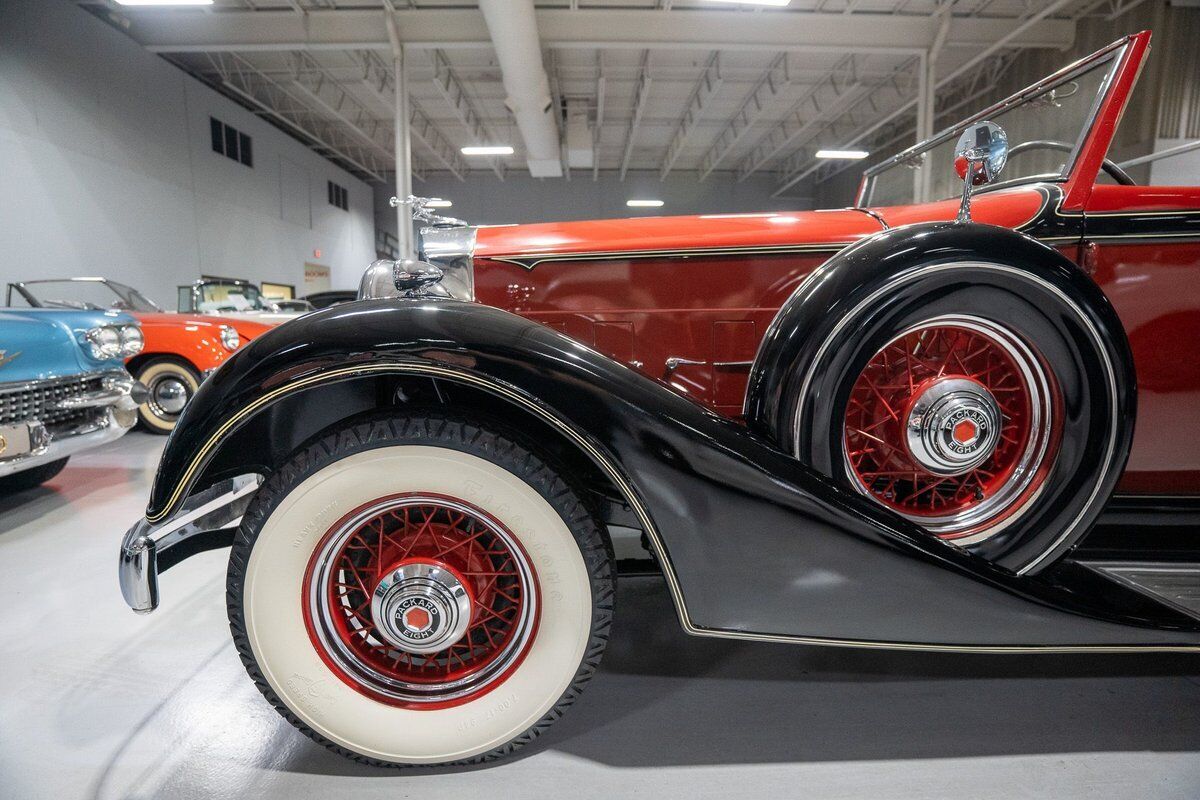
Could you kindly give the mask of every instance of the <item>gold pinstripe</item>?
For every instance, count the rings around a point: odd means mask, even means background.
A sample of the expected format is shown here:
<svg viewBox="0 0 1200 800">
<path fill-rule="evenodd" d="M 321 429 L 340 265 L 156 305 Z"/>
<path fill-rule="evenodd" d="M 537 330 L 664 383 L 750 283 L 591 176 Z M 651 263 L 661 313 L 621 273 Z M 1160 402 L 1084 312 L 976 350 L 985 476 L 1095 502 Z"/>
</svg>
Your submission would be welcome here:
<svg viewBox="0 0 1200 800">
<path fill-rule="evenodd" d="M 633 488 L 607 456 L 582 435 L 530 399 L 501 383 L 462 371 L 431 364 L 412 363 L 367 365 L 339 368 L 315 374 L 278 388 L 257 399 L 221 425 L 194 457 L 163 512 L 148 521 L 155 522 L 164 519 L 179 501 L 205 459 L 229 430 L 274 399 L 310 386 L 358 374 L 427 374 L 474 384 L 515 401 L 564 433 L 593 458 L 618 488 L 639 518 L 663 570 L 681 626 L 690 635 L 719 638 L 853 648 L 935 652 L 966 652 L 986 654 L 1176 652 L 1200 652 L 1200 645 L 1013 645 L 933 644 L 757 633 L 749 631 L 702 628 L 692 621 L 686 607 L 679 581 L 661 536 Z"/>
</svg>

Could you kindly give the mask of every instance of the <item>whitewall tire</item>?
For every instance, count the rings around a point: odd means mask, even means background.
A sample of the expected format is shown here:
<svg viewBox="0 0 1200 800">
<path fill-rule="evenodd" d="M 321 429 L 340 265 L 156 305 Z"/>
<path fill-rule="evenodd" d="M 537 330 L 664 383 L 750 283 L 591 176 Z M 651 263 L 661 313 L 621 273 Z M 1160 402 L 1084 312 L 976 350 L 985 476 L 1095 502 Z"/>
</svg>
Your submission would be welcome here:
<svg viewBox="0 0 1200 800">
<path fill-rule="evenodd" d="M 245 665 L 268 699 L 301 730 L 337 751 L 375 764 L 406 765 L 474 762 L 507 755 L 559 716 L 595 670 L 608 635 L 614 593 L 610 546 L 574 491 L 529 450 L 496 430 L 433 414 L 419 417 L 375 418 L 340 428 L 297 452 L 264 486 L 247 512 L 231 555 L 228 596 L 231 627 Z"/>
<path fill-rule="evenodd" d="M 138 408 L 139 420 L 143 428 L 151 433 L 166 435 L 172 432 L 183 410 L 199 388 L 202 379 L 199 373 L 189 365 L 172 358 L 156 358 L 141 364 L 134 377 L 148 388 L 149 399 Z"/>
</svg>

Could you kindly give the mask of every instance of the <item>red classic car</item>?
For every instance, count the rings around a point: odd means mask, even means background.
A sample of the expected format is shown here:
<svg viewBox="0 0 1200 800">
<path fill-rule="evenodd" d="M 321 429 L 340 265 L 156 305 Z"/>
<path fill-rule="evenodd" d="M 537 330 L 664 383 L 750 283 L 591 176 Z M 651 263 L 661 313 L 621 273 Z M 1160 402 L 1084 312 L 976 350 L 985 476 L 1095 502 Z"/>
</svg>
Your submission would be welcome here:
<svg viewBox="0 0 1200 800">
<path fill-rule="evenodd" d="M 159 603 L 159 574 L 199 550 L 231 547 L 226 596 L 233 639 L 248 673 L 269 701 L 301 731 L 344 755 L 382 765 L 475 763 L 508 755 L 556 721 L 595 671 L 615 623 L 613 530 L 637 531 L 660 568 L 682 628 L 692 635 L 828 646 L 991 653 L 1200 652 L 1200 549 L 1192 537 L 1150 527 L 1168 517 L 1194 522 L 1200 505 L 1200 372 L 1192 352 L 1200 333 L 1200 189 L 1138 186 L 1105 155 L 1148 46 L 1148 32 L 1122 40 L 867 172 L 854 209 L 474 228 L 421 213 L 421 260 L 375 262 L 363 278 L 360 301 L 315 312 L 256 338 L 199 390 L 164 450 L 145 515 L 120 544 L 120 587 L 133 610 L 151 612 Z M 1123 513 L 1123 526 L 1092 529 L 1104 511 Z"/>
<path fill-rule="evenodd" d="M 139 407 L 139 419 L 144 429 L 153 433 L 168 434 L 173 430 L 180 414 L 206 375 L 220 365 L 243 344 L 277 324 L 240 319 L 166 313 L 134 288 L 102 278 L 75 278 L 71 279 L 43 279 L 9 284 L 7 298 L 8 305 L 39 307 L 113 309 L 125 311 L 139 320 L 145 339 L 144 351 L 127 361 L 126 367 L 149 391 L 149 399 Z"/>
<path fill-rule="evenodd" d="M 474 253 L 476 299 L 552 326 L 733 418 L 743 415 L 749 373 L 764 336 L 784 303 L 833 255 L 862 238 L 914 223 L 954 219 L 959 207 L 952 152 L 961 124 L 866 171 L 854 208 L 790 213 L 729 214 L 480 228 Z M 973 220 L 1016 230 L 1056 248 L 1099 286 L 1120 317 L 1133 351 L 1138 390 L 1137 429 L 1118 493 L 1131 496 L 1200 495 L 1200 362 L 1191 350 L 1200 339 L 1200 187 L 1140 186 L 1104 156 L 1150 42 L 1148 31 L 1121 41 L 974 116 L 1001 124 L 1012 140 L 1003 179 L 977 193 L 970 208 Z M 1039 399 L 1031 378 L 1053 382 L 1054 365 L 1004 358 L 1007 319 L 998 318 L 966 340 L 951 323 L 923 321 L 823 390 L 850 390 L 822 420 L 833 427 L 811 437 L 793 430 L 795 419 L 779 420 L 780 432 L 794 454 L 948 537 L 977 538 L 1014 513 L 1012 504 L 991 502 L 1010 474 L 1027 475 L 1056 458 L 1053 440 L 1032 462 L 1005 448 L 979 470 L 950 478 L 923 468 L 906 454 L 905 431 L 889 417 L 912 406 L 926 376 L 944 372 L 947 364 L 973 375 L 990 367 L 993 355 L 1006 363 L 984 381 L 991 389 L 1008 379 L 1022 383 L 1023 406 L 1005 411 L 1028 428 L 1039 418 L 1059 419 L 1064 411 L 1052 393 Z M 918 339 L 933 340 L 933 352 L 921 360 L 903 351 Z M 793 392 L 784 401 L 790 414 L 813 399 Z M 987 344 L 980 363 L 959 364 L 956 359 Z M 895 388 L 895 378 L 915 368 L 910 387 Z M 1034 484 L 1017 494 L 1032 497 Z"/>
</svg>

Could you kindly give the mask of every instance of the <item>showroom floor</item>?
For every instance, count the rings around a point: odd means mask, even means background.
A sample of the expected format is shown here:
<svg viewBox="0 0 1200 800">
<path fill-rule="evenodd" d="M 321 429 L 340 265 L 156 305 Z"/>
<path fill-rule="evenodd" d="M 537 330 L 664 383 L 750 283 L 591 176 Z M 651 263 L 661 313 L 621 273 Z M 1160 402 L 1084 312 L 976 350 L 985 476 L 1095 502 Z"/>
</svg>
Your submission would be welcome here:
<svg viewBox="0 0 1200 800">
<path fill-rule="evenodd" d="M 223 600 L 223 553 L 203 554 L 172 571 L 164 580 L 162 609 L 144 618 L 125 609 L 115 583 L 116 545 L 122 531 L 141 513 L 162 439 L 135 433 L 97 454 L 78 457 L 51 486 L 0 501 L 0 796 L 15 798 L 405 797 L 570 797 L 574 800 L 632 794 L 650 797 L 767 796 L 917 798 L 1196 798 L 1200 790 L 1200 661 L 1165 657 L 977 657 L 866 652 L 739 644 L 685 637 L 675 623 L 662 582 L 654 578 L 626 578 L 620 592 L 616 632 L 602 671 L 581 700 L 539 745 L 517 760 L 487 769 L 443 773 L 370 769 L 340 759 L 297 733 L 272 710 L 249 682 L 228 639 Z"/>
</svg>

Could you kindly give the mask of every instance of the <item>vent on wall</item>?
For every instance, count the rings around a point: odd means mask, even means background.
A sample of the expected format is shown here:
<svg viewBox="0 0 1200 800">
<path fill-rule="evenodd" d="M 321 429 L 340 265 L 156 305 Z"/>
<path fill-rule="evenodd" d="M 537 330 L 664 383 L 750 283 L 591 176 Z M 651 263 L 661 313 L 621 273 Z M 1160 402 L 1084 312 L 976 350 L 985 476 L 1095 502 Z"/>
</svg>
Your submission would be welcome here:
<svg viewBox="0 0 1200 800">
<path fill-rule="evenodd" d="M 328 191 L 328 202 L 333 205 L 343 210 L 349 211 L 348 196 L 348 192 L 345 188 L 331 181 L 327 181 Z"/>
<path fill-rule="evenodd" d="M 210 117 L 210 126 L 212 146 L 213 151 L 253 168 L 253 153 L 251 137 L 222 122 L 214 117 Z"/>
</svg>

